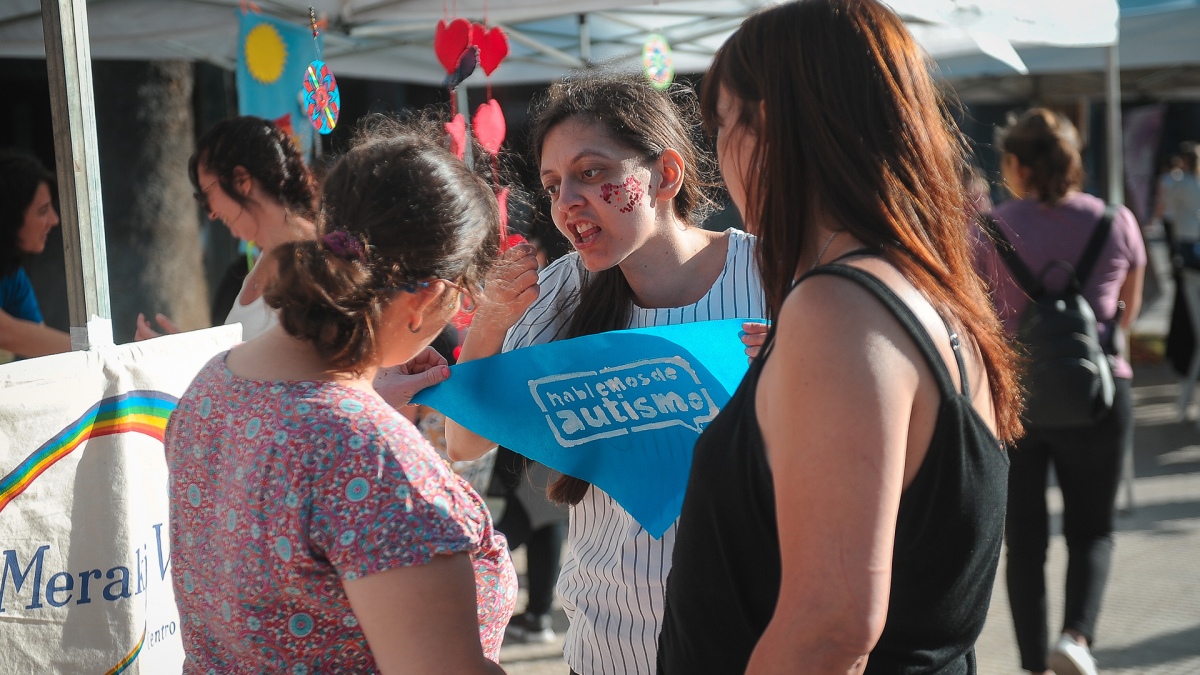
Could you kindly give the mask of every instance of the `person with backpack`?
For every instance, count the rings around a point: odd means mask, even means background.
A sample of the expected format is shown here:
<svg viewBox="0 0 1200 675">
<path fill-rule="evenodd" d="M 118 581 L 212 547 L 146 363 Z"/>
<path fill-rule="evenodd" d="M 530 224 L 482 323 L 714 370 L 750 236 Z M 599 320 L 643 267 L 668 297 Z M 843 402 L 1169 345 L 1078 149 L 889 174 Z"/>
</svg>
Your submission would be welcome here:
<svg viewBox="0 0 1200 675">
<path fill-rule="evenodd" d="M 994 246 L 982 246 L 978 262 L 981 275 L 993 281 L 996 310 L 1027 356 L 1023 385 L 1027 389 L 1026 434 L 1012 449 L 1006 522 L 1007 584 L 1022 668 L 1036 674 L 1094 675 L 1097 671 L 1090 649 L 1112 558 L 1115 503 L 1124 453 L 1132 446 L 1131 366 L 1121 354 L 1120 330 L 1133 324 L 1141 303 L 1146 251 L 1135 217 L 1125 206 L 1112 207 L 1080 190 L 1083 175 L 1077 131 L 1065 116 L 1037 107 L 1012 120 L 999 134 L 1003 178 L 1013 197 L 992 211 Z M 1049 537 L 1046 493 L 1048 466 L 1052 464 L 1063 496 L 1063 530 L 1069 554 L 1062 634 L 1051 650 L 1049 642 L 1044 568 Z"/>
</svg>

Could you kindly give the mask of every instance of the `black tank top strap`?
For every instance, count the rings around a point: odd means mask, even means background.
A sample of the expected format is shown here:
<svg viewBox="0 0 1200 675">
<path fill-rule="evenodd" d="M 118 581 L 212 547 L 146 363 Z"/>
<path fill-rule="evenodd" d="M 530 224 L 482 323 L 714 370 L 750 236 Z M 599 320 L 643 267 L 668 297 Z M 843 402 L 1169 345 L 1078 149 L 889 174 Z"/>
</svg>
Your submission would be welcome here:
<svg viewBox="0 0 1200 675">
<path fill-rule="evenodd" d="M 827 264 L 809 271 L 800 277 L 798 283 L 812 276 L 825 274 L 839 276 L 856 282 L 874 295 L 887 307 L 906 330 L 920 349 L 936 378 L 943 396 L 952 396 L 958 393 L 945 363 L 932 339 L 924 326 L 908 306 L 894 291 L 872 274 L 851 266 L 838 264 Z M 965 370 L 958 346 L 958 337 L 946 323 L 964 388 L 966 383 Z"/>
<path fill-rule="evenodd" d="M 951 326 L 945 316 L 938 312 L 940 318 L 947 331 L 959 373 L 962 393 L 967 399 L 971 398 L 971 391 L 961 348 L 961 340 L 958 334 Z"/>
<path fill-rule="evenodd" d="M 757 360 L 760 362 L 764 361 L 769 354 L 773 346 L 777 321 L 771 321 L 763 345 L 760 350 L 760 356 Z M 834 264 L 844 259 L 859 255 L 879 255 L 880 251 L 878 247 L 864 246 L 842 254 L 826 264 Z M 809 275 L 807 273 L 793 279 L 791 285 L 788 290 L 788 295 L 798 284 L 802 280 Z"/>
</svg>

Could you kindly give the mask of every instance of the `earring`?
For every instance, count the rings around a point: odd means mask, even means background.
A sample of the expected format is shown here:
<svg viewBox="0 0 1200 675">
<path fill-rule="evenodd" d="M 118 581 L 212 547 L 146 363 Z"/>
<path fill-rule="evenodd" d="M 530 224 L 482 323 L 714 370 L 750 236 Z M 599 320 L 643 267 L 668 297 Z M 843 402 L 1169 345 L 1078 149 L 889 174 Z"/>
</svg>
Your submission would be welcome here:
<svg viewBox="0 0 1200 675">
<path fill-rule="evenodd" d="M 420 333 L 422 328 L 421 322 L 418 320 L 417 324 L 414 329 L 411 319 L 407 326 L 409 331 L 414 334 Z"/>
</svg>

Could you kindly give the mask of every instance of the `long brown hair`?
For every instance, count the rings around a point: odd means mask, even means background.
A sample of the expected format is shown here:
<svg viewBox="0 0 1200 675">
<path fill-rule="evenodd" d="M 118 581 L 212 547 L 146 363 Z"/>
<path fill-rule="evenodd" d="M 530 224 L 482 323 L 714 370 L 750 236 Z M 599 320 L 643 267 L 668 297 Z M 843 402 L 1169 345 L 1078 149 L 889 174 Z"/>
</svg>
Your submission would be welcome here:
<svg viewBox="0 0 1200 675">
<path fill-rule="evenodd" d="M 815 215 L 827 216 L 866 245 L 877 250 L 917 288 L 973 338 L 982 355 L 996 411 L 998 437 L 1010 441 L 1021 434 L 1017 356 L 1007 340 L 982 281 L 972 266 L 969 206 L 960 174 L 967 155 L 965 143 L 929 76 L 926 59 L 898 16 L 875 0 L 800 0 L 767 8 L 749 17 L 719 50 L 703 83 L 701 106 L 707 129 L 717 126 L 717 101 L 722 88 L 740 102 L 737 125 L 757 137 L 750 168 L 746 220 L 761 238 L 758 253 L 769 315 L 777 317 L 801 260 L 806 236 Z"/>
<path fill-rule="evenodd" d="M 713 165 L 711 157 L 698 147 L 692 134 L 699 126 L 698 104 L 693 89 L 683 85 L 675 85 L 665 92 L 657 90 L 642 76 L 600 71 L 572 76 L 552 85 L 546 94 L 534 103 L 531 118 L 530 146 L 534 166 L 540 164 L 544 142 L 549 132 L 566 121 L 574 119 L 601 126 L 615 140 L 640 154 L 645 161 L 656 161 L 668 147 L 677 151 L 683 159 L 684 173 L 680 190 L 673 200 L 673 211 L 681 221 L 694 225 L 703 221 L 715 208 L 709 192 Z M 596 273 L 589 273 L 580 265 L 581 287 L 578 293 L 563 296 L 555 310 L 570 317 L 563 339 L 628 328 L 633 309 L 633 292 L 618 265 Z M 564 475 L 548 488 L 551 501 L 573 505 L 581 501 L 589 486 L 587 481 Z"/>
</svg>

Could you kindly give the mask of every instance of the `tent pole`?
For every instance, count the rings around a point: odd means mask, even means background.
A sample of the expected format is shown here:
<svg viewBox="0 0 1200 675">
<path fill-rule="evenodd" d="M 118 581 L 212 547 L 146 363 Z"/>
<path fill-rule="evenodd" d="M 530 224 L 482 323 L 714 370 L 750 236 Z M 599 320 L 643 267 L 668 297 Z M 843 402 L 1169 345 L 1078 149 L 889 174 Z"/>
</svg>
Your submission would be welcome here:
<svg viewBox="0 0 1200 675">
<path fill-rule="evenodd" d="M 1119 45 L 1115 43 L 1107 48 L 1106 97 L 1106 137 L 1108 200 L 1110 204 L 1124 204 L 1123 140 L 1121 114 L 1121 91 L 1119 61 Z"/>
<path fill-rule="evenodd" d="M 89 38 L 85 0 L 42 0 L 42 17 L 50 92 L 57 176 L 65 255 L 72 349 L 82 350 L 113 343 L 105 241 Z"/>
<path fill-rule="evenodd" d="M 463 116 L 466 130 L 464 148 L 464 161 L 468 167 L 474 168 L 473 148 L 473 144 L 471 136 L 472 130 L 472 114 L 469 108 L 469 100 L 466 84 L 461 84 L 455 89 L 456 103 L 457 109 Z"/>
<path fill-rule="evenodd" d="M 580 49 L 580 59 L 585 66 L 590 66 L 591 58 L 591 41 L 587 13 L 578 14 Z"/>
</svg>

